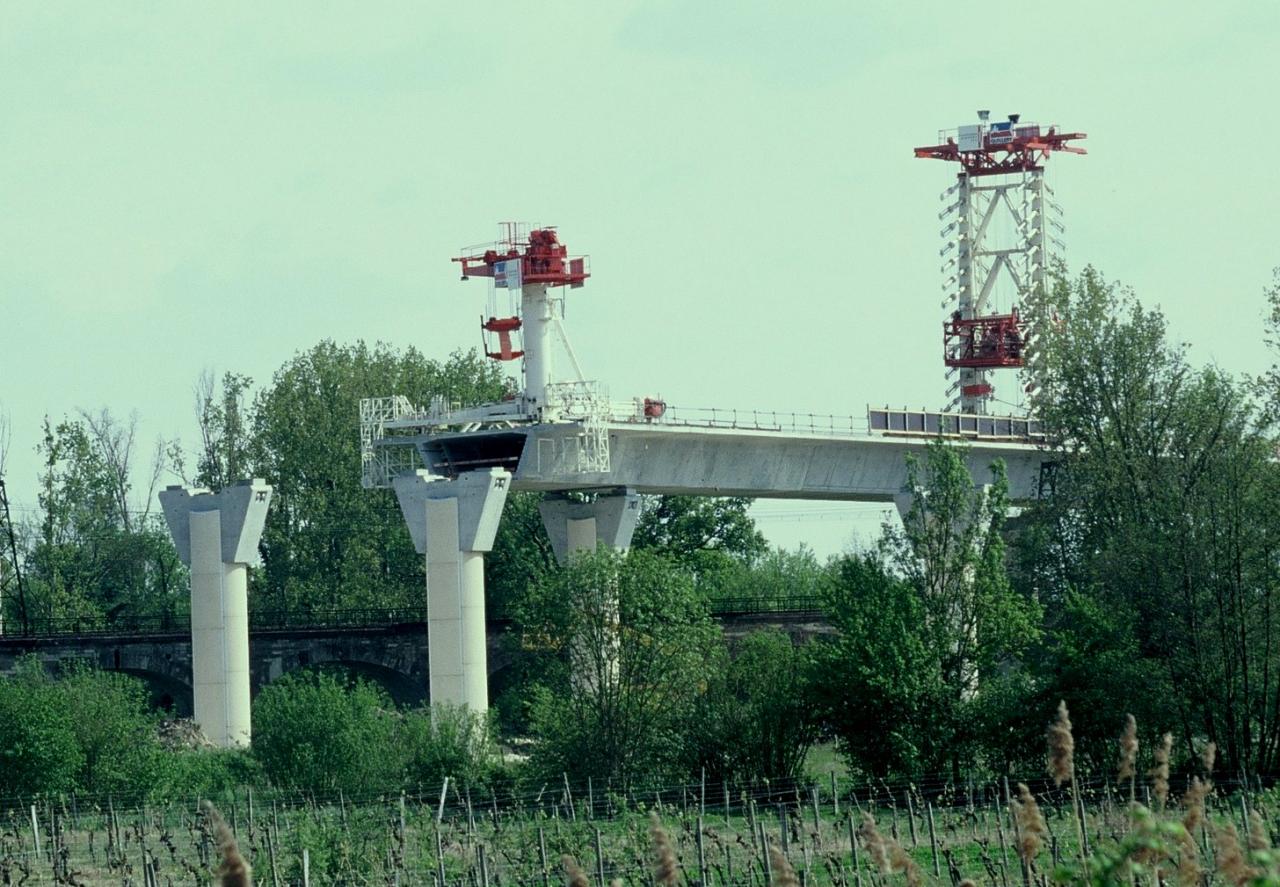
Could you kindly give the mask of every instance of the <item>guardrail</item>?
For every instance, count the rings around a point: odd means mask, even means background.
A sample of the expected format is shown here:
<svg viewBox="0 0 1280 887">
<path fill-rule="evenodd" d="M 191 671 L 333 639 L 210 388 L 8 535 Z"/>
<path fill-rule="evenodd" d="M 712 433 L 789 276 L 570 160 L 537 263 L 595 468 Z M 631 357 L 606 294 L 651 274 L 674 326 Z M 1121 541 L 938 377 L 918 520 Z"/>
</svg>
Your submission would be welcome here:
<svg viewBox="0 0 1280 887">
<path fill-rule="evenodd" d="M 325 610 L 264 610 L 250 613 L 250 631 L 363 628 L 378 628 L 426 622 L 426 610 L 418 607 L 356 608 Z M 113 619 L 101 616 L 90 616 L 34 620 L 25 633 L 16 625 L 0 637 L 0 641 L 30 638 L 65 638 L 102 636 L 190 634 L 190 617 L 186 614 L 168 614 L 145 618 Z M 788 595 L 768 597 L 719 597 L 710 601 L 710 612 L 717 617 L 764 614 L 814 614 L 822 612 L 822 599 L 815 595 Z M 507 622 L 511 616 L 497 609 L 490 609 L 491 622 Z"/>
<path fill-rule="evenodd" d="M 868 423 L 866 417 L 784 411 L 682 407 L 666 405 L 662 416 L 646 416 L 642 407 L 626 402 L 614 402 L 611 406 L 611 422 L 662 427 L 682 427 L 780 432 L 837 436 L 860 436 L 868 433 Z"/>
<path fill-rule="evenodd" d="M 824 601 L 819 595 L 789 595 L 778 597 L 725 597 L 713 599 L 710 603 L 712 615 L 719 617 L 764 614 L 821 614 L 824 610 Z"/>
</svg>

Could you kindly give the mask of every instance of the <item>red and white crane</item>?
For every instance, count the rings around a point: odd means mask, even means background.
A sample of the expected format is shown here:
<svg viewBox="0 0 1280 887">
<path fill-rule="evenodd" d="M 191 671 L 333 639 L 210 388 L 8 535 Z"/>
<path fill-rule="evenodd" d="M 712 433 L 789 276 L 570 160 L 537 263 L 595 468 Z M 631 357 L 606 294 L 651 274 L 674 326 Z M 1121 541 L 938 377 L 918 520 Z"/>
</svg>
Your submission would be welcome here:
<svg viewBox="0 0 1280 887">
<path fill-rule="evenodd" d="M 956 183 L 940 196 L 949 203 L 942 212 L 944 292 L 943 307 L 950 310 L 943 327 L 944 359 L 949 378 L 959 372 L 948 393 L 956 395 L 946 409 L 973 414 L 987 414 L 987 403 L 996 393 L 988 375 L 992 370 L 1023 367 L 1034 358 L 1035 329 L 1020 310 L 1045 289 L 1052 247 L 1061 245 L 1050 229 L 1061 231 L 1061 223 L 1049 213 L 1060 213 L 1044 180 L 1044 165 L 1052 152 L 1087 153 L 1069 142 L 1085 138 L 1084 132 L 1063 133 L 1058 127 L 1024 122 L 1014 113 L 1005 121 L 991 122 L 987 111 L 978 111 L 979 122 L 939 134 L 939 144 L 915 148 L 915 157 L 945 160 L 960 165 Z"/>
<path fill-rule="evenodd" d="M 462 265 L 462 280 L 480 276 L 491 279 L 488 316 L 481 319 L 485 355 L 500 362 L 523 358 L 524 386 L 522 396 L 524 411 L 532 417 L 545 418 L 549 407 L 548 386 L 555 381 L 552 342 L 553 335 L 559 337 L 572 364 L 578 381 L 584 381 L 561 323 L 564 313 L 563 288 L 581 288 L 590 274 L 586 256 L 570 256 L 553 227 L 533 228 L 517 223 L 505 223 L 503 239 L 483 250 L 453 259 Z M 499 289 L 507 292 L 507 302 L 499 311 Z"/>
</svg>

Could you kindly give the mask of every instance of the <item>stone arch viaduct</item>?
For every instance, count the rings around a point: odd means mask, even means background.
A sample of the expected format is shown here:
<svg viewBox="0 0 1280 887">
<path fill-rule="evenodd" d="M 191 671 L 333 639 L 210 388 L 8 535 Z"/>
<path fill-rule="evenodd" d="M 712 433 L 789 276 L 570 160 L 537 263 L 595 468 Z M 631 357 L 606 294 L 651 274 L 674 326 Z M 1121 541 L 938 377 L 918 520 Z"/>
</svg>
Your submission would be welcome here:
<svg viewBox="0 0 1280 887">
<path fill-rule="evenodd" d="M 250 681 L 253 694 L 285 674 L 305 668 L 330 667 L 357 675 L 382 687 L 397 704 L 413 705 L 425 702 L 429 678 L 426 623 L 420 620 L 361 626 L 301 626 L 285 628 L 257 628 L 250 631 Z M 155 705 L 185 717 L 193 713 L 191 633 L 185 626 L 162 632 L 97 632 L 40 637 L 0 636 L 0 675 L 13 674 L 21 657 L 35 655 L 49 671 L 76 660 L 106 670 L 132 675 L 145 682 Z M 771 627 L 785 632 L 798 642 L 833 631 L 815 608 L 763 613 L 723 613 L 716 617 L 730 642 L 754 630 Z M 502 690 L 520 653 L 508 622 L 490 622 L 487 635 L 489 681 L 495 696 Z"/>
</svg>

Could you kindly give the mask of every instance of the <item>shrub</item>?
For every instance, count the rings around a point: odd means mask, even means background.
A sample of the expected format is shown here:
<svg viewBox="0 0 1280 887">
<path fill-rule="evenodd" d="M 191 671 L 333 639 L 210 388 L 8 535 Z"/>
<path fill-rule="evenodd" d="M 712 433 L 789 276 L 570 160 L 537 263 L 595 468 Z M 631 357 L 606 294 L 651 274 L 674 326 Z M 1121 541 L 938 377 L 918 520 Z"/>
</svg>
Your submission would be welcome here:
<svg viewBox="0 0 1280 887">
<path fill-rule="evenodd" d="M 406 756 L 406 776 L 412 785 L 439 785 L 447 775 L 464 785 L 474 786 L 488 783 L 498 770 L 500 762 L 489 721 L 463 707 L 439 704 L 431 707 L 406 713 L 401 725 L 399 745 Z"/>
<path fill-rule="evenodd" d="M 245 786 L 253 785 L 262 775 L 262 767 L 250 751 L 237 749 L 183 749 L 164 750 L 157 758 L 154 776 L 147 792 L 148 798 L 154 801 L 185 800 L 194 797 L 216 800 L 234 800 L 235 791 Z"/>
<path fill-rule="evenodd" d="M 253 714 L 254 752 L 266 776 L 278 784 L 320 792 L 342 791 L 351 794 L 365 794 L 399 787 L 404 767 L 404 752 L 395 740 L 397 721 L 391 701 L 379 690 L 360 679 L 348 685 L 326 672 L 306 672 L 284 677 L 263 689 L 256 699 Z"/>
<path fill-rule="evenodd" d="M 711 674 L 708 687 L 685 734 L 690 737 L 697 765 L 716 778 L 798 777 L 808 751 L 819 735 L 819 724 L 812 705 L 809 657 L 805 649 L 796 647 L 785 633 L 771 629 L 753 632 L 742 639 L 731 657 L 725 656 Z"/>
<path fill-rule="evenodd" d="M 18 676 L 0 681 L 0 795 L 20 796 L 66 791 L 75 787 L 76 779 L 84 764 L 84 757 L 68 712 L 63 708 L 60 697 L 53 684 L 45 675 L 38 661 L 33 658 L 20 663 Z"/>
<path fill-rule="evenodd" d="M 67 714 L 83 759 L 76 781 L 81 789 L 96 793 L 119 794 L 141 794 L 151 782 L 162 751 L 154 733 L 156 717 L 149 707 L 146 686 L 136 678 L 124 674 L 101 671 L 78 664 L 68 668 L 51 686 L 61 708 Z"/>
<path fill-rule="evenodd" d="M 624 784 L 639 779 L 653 781 L 680 777 L 686 768 L 685 728 L 704 684 L 707 661 L 717 648 L 717 630 L 687 571 L 651 552 L 635 549 L 628 557 L 604 549 L 575 555 L 566 568 L 545 578 L 531 589 L 526 606 L 515 615 L 523 643 L 555 663 L 546 673 L 546 683 L 532 691 L 531 722 L 537 741 L 530 765 L 551 779 L 565 772 L 576 778 L 614 779 Z"/>
</svg>

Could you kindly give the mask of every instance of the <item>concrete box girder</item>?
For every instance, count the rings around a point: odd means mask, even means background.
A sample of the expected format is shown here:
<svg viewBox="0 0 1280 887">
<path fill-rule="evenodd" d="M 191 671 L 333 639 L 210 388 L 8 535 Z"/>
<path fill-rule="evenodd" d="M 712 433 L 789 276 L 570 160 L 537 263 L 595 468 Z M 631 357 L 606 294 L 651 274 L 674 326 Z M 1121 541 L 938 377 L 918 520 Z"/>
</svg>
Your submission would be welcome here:
<svg viewBox="0 0 1280 887">
<path fill-rule="evenodd" d="M 476 447 L 489 434 L 506 439 L 520 432 L 526 437 L 511 484 L 513 489 L 545 492 L 628 488 L 638 493 L 816 500 L 891 502 L 907 484 L 905 457 L 909 452 L 922 456 L 930 438 L 923 436 L 910 438 L 869 434 L 841 436 L 717 428 L 661 427 L 616 423 L 609 426 L 610 471 L 597 473 L 581 472 L 558 456 L 567 449 L 560 442 L 580 435 L 582 426 L 571 424 L 545 424 L 497 432 L 441 433 L 405 440 L 416 444 L 427 465 L 438 472 L 447 472 L 450 446 Z M 986 482 L 992 460 L 1003 459 L 1008 474 L 1011 500 L 1019 501 L 1037 498 L 1042 465 L 1051 457 L 1035 444 L 977 441 L 968 443 L 967 464 L 976 483 Z"/>
</svg>

